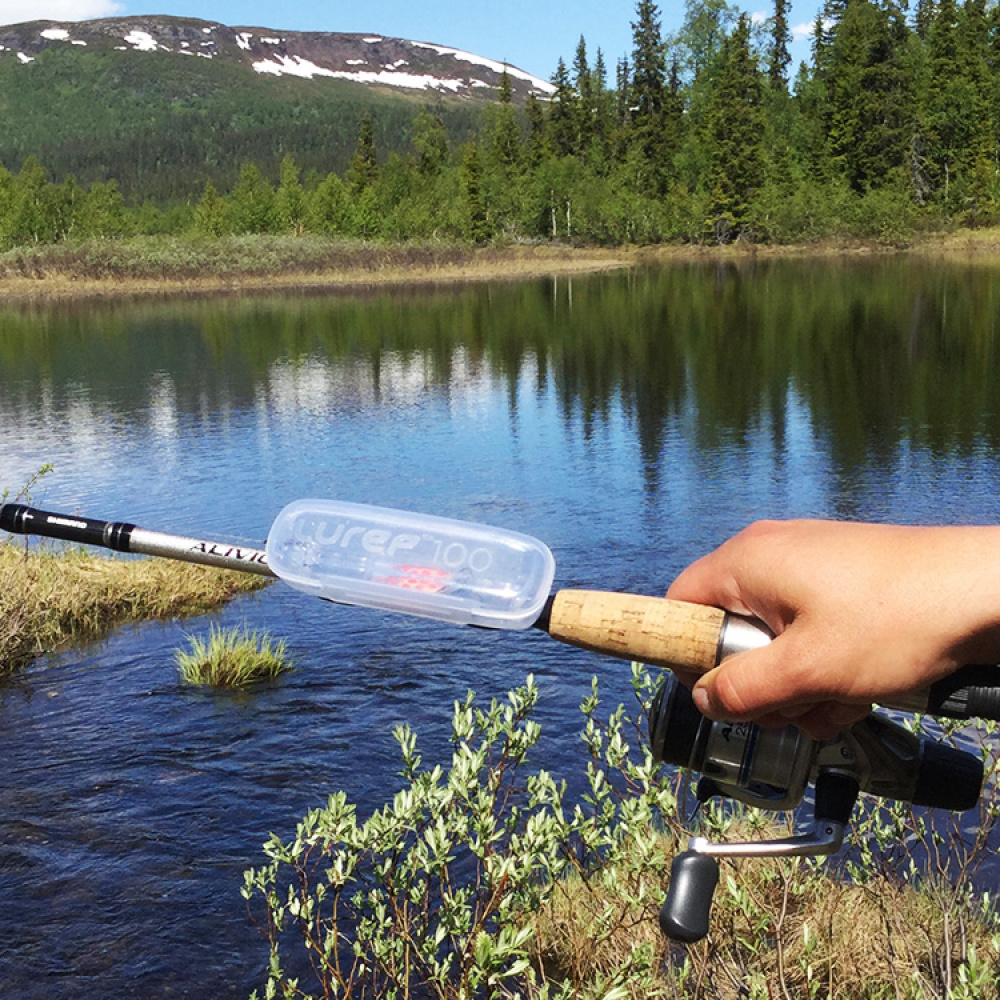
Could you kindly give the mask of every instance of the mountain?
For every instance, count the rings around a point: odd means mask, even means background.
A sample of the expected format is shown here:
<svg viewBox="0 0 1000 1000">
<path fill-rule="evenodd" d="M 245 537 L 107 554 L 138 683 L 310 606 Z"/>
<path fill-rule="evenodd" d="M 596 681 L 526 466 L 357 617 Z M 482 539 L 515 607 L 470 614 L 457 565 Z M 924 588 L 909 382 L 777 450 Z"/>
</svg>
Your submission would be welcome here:
<svg viewBox="0 0 1000 1000">
<path fill-rule="evenodd" d="M 359 117 L 368 110 L 374 117 L 379 153 L 408 150 L 413 118 L 425 106 L 440 116 L 454 142 L 474 133 L 483 108 L 496 97 L 505 67 L 518 104 L 532 93 L 547 97 L 553 85 L 516 68 L 443 45 L 373 35 L 286 31 L 164 16 L 133 16 L 78 22 L 35 21 L 0 28 L 0 163 L 15 171 L 27 156 L 36 156 L 57 181 L 71 172 L 83 184 L 115 178 L 127 196 L 167 202 L 199 193 L 207 179 L 226 186 L 246 158 L 273 175 L 282 156 L 290 152 L 304 170 L 343 171 L 354 150 Z"/>
</svg>

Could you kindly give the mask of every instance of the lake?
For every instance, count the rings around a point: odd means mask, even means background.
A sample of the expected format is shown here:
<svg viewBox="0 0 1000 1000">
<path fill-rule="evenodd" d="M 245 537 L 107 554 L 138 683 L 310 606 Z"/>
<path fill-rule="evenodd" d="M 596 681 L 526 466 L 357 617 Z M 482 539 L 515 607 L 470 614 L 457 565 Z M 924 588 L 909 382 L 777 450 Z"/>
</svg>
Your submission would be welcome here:
<svg viewBox="0 0 1000 1000">
<path fill-rule="evenodd" d="M 55 466 L 34 491 L 39 506 L 189 535 L 261 544 L 280 507 L 299 497 L 330 497 L 474 520 L 539 536 L 557 556 L 557 585 L 661 594 L 680 568 L 756 518 L 818 516 L 933 523 L 996 522 L 1000 445 L 1000 270 L 990 264 L 881 257 L 688 263 L 598 276 L 377 291 L 370 294 L 19 307 L 0 310 L 0 486 L 16 490 L 45 462 Z M 239 894 L 243 869 L 263 862 L 261 844 L 272 831 L 289 836 L 303 813 L 341 788 L 366 811 L 383 803 L 401 784 L 393 726 L 405 720 L 417 728 L 426 762 L 447 759 L 451 705 L 471 688 L 488 701 L 535 673 L 542 691 L 540 764 L 568 776 L 585 767 L 578 707 L 596 673 L 611 707 L 630 698 L 627 666 L 526 633 L 493 633 L 325 604 L 277 584 L 210 617 L 121 629 L 105 642 L 70 649 L 0 682 L 0 994 L 14 997 L 244 997 L 261 982 L 268 954 Z M 214 624 L 247 624 L 287 639 L 296 668 L 273 684 L 242 694 L 204 692 L 179 685 L 173 653 Z"/>
</svg>

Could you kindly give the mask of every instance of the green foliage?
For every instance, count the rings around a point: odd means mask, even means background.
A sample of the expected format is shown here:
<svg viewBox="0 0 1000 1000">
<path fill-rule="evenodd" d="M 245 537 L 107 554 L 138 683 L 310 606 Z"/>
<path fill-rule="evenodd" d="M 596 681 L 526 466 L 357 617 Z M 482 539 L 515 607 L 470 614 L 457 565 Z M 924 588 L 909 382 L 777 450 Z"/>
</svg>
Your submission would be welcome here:
<svg viewBox="0 0 1000 1000">
<path fill-rule="evenodd" d="M 371 239 L 566 240 L 596 243 L 754 240 L 779 242 L 850 237 L 901 245 L 930 223 L 990 224 L 1000 215 L 1000 124 L 995 110 L 1000 89 L 1000 13 L 982 0 L 948 0 L 920 6 L 910 26 L 898 5 L 877 0 L 826 0 L 816 23 L 813 62 L 800 70 L 792 92 L 787 87 L 788 4 L 777 0 L 770 23 L 755 30 L 726 0 L 686 0 L 684 22 L 675 37 L 663 38 L 658 4 L 637 0 L 630 51 L 610 88 L 600 50 L 592 64 L 581 36 L 571 66 L 559 59 L 552 100 L 516 106 L 509 75 L 503 75 L 497 101 L 473 109 L 442 98 L 432 107 L 330 81 L 237 79 L 238 67 L 210 67 L 153 53 L 139 65 L 110 51 L 85 53 L 50 49 L 12 76 L 12 60 L 0 60 L 0 115 L 9 112 L 0 141 L 0 166 L 0 249 L 85 239 L 121 239 L 137 233 L 258 234 L 341 234 Z M 114 95 L 107 108 L 79 111 L 82 95 L 95 86 Z M 85 150 L 101 136 L 101 157 Z"/>
<path fill-rule="evenodd" d="M 239 180 L 227 202 L 226 223 L 227 231 L 236 234 L 271 232 L 275 219 L 275 192 L 254 163 L 247 161 L 241 169 Z"/>
<path fill-rule="evenodd" d="M 347 174 L 348 186 L 355 197 L 374 185 L 378 179 L 378 166 L 373 119 L 370 113 L 364 113 L 358 127 L 358 145 Z"/>
<path fill-rule="evenodd" d="M 724 243 L 742 235 L 750 227 L 749 203 L 764 180 L 764 158 L 763 136 L 765 119 L 762 101 L 763 91 L 761 74 L 751 53 L 749 18 L 740 16 L 735 32 L 726 39 L 719 57 L 720 63 L 709 105 L 707 122 L 711 152 L 708 182 L 711 200 L 710 228 L 715 241 Z"/>
<path fill-rule="evenodd" d="M 267 863 L 244 874 L 243 895 L 265 930 L 270 947 L 265 997 L 409 997 L 572 1000 L 846 995 L 861 998 L 946 996 L 997 1000 L 1000 924 L 992 896 L 971 891 L 970 876 L 985 857 L 997 819 L 996 754 L 991 752 L 979 832 L 970 843 L 957 816 L 954 822 L 904 806 L 877 803 L 858 813 L 846 880 L 819 859 L 754 859 L 725 864 L 714 904 L 710 937 L 700 945 L 673 950 L 660 934 L 657 919 L 674 854 L 688 837 L 677 821 L 682 780 L 652 762 L 642 724 L 655 679 L 637 663 L 632 677 L 640 712 L 602 711 L 596 680 L 581 704 L 585 766 L 573 785 L 529 764 L 542 732 L 532 717 L 540 695 L 533 679 L 482 709 L 471 692 L 453 707 L 450 766 L 424 764 L 414 732 L 406 724 L 396 728 L 405 785 L 388 802 L 366 816 L 340 792 L 304 817 L 289 841 L 274 835 L 264 846 Z M 715 801 L 701 808 L 698 832 L 715 840 L 787 836 L 788 826 L 767 812 Z M 982 734 L 995 747 L 995 726 Z"/>
<path fill-rule="evenodd" d="M 226 630 L 213 626 L 207 640 L 192 635 L 189 649 L 176 651 L 175 658 L 180 679 L 184 684 L 229 688 L 243 688 L 262 681 L 273 679 L 289 669 L 285 640 L 275 641 L 268 635 L 243 627 Z"/>
<path fill-rule="evenodd" d="M 227 231 L 227 222 L 225 202 L 219 195 L 211 181 L 207 181 L 202 197 L 195 209 L 193 222 L 196 232 L 203 236 L 218 237 Z"/>
<path fill-rule="evenodd" d="M 671 781 L 660 775 L 648 752 L 630 748 L 638 733 L 621 708 L 607 723 L 598 722 L 596 685 L 582 707 L 588 719 L 584 737 L 590 753 L 584 799 L 570 803 L 565 784 L 544 771 L 524 771 L 541 732 L 532 718 L 539 690 L 530 676 L 525 684 L 482 710 L 471 693 L 453 707 L 451 767 L 424 767 L 414 732 L 406 725 L 396 728 L 406 786 L 365 820 L 341 792 L 303 818 L 291 842 L 274 837 L 265 845 L 268 864 L 245 874 L 244 897 L 262 907 L 272 951 L 265 996 L 403 997 L 420 988 L 436 998 L 509 996 L 527 981 L 532 995 L 566 999 L 584 995 L 570 977 L 551 976 L 543 987 L 533 960 L 534 916 L 567 886 L 571 876 L 612 877 L 633 899 L 630 914 L 608 914 L 593 930 L 595 944 L 617 932 L 640 910 L 660 904 L 666 859 L 655 824 L 668 822 L 677 805 Z M 655 974 L 650 948 L 639 945 L 618 962 L 612 981 L 648 983 Z M 649 677 L 637 675 L 637 687 L 648 689 Z"/>
</svg>

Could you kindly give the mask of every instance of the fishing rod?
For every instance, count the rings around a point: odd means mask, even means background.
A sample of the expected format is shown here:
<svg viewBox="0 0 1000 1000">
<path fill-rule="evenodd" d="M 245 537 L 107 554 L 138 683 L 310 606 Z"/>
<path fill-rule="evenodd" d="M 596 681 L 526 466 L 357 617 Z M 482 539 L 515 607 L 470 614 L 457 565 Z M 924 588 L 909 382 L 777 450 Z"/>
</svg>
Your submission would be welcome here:
<svg viewBox="0 0 1000 1000">
<path fill-rule="evenodd" d="M 701 605 L 633 594 L 567 589 L 551 593 L 556 561 L 545 543 L 518 532 L 422 514 L 329 500 L 297 500 L 283 509 L 271 526 L 264 549 L 155 532 L 135 525 L 46 512 L 18 503 L 0 505 L 0 530 L 272 576 L 303 592 L 335 602 L 416 615 L 451 623 L 497 629 L 539 629 L 562 642 L 615 657 L 695 672 L 708 671 L 730 655 L 766 645 L 774 637 L 762 622 Z M 793 726 L 767 731 L 752 723 L 722 723 L 704 718 L 674 675 L 666 674 L 650 707 L 650 747 L 655 760 L 703 774 L 696 791 L 699 802 L 719 796 L 771 811 L 794 810 L 813 786 L 813 828 L 785 839 L 717 844 L 697 836 L 674 860 L 660 924 L 667 937 L 693 943 L 707 935 L 720 857 L 823 855 L 839 850 L 859 793 L 961 812 L 977 805 L 985 768 L 978 756 L 913 732 L 874 711 L 830 740 L 814 741 Z M 1000 668 L 972 665 L 890 707 L 959 719 L 979 717 L 1000 721 Z"/>
<path fill-rule="evenodd" d="M 648 596 L 591 590 L 563 589 L 551 594 L 556 562 L 549 548 L 536 538 L 510 530 L 418 513 L 334 500 L 298 500 L 285 507 L 270 526 L 265 549 L 152 531 L 132 524 L 43 511 L 17 502 L 0 505 L 0 530 L 275 577 L 300 591 L 336 602 L 492 629 L 540 629 L 559 641 L 613 657 L 699 673 L 709 671 L 729 656 L 766 645 L 774 637 L 764 623 L 707 606 Z M 955 719 L 985 718 L 1000 721 L 1000 671 L 994 666 L 967 665 L 928 688 L 885 703 L 885 707 Z"/>
</svg>

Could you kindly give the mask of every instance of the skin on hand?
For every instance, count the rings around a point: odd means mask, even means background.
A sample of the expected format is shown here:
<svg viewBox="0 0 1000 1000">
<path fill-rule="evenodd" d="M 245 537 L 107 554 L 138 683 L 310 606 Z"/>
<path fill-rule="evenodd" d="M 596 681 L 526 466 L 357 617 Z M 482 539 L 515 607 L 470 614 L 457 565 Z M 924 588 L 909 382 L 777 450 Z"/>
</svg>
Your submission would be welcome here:
<svg viewBox="0 0 1000 1000">
<path fill-rule="evenodd" d="M 684 570 L 667 591 L 667 598 L 715 606 L 763 620 L 777 636 L 767 647 L 733 656 L 701 678 L 681 677 L 692 686 L 696 705 L 710 718 L 781 726 L 792 723 L 814 738 L 828 739 L 869 712 L 872 702 L 886 701 L 927 686 L 966 663 L 1000 663 L 1000 527 L 919 527 L 824 521 L 757 522 Z"/>
</svg>

